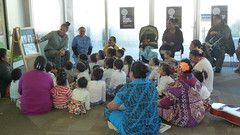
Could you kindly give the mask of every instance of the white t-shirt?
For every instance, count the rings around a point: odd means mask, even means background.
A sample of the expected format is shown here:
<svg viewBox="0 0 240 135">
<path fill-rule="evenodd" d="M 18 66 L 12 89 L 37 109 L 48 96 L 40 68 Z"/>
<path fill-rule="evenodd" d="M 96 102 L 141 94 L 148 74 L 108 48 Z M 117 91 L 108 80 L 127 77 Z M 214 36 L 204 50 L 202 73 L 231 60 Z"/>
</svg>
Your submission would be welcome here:
<svg viewBox="0 0 240 135">
<path fill-rule="evenodd" d="M 205 100 L 209 98 L 210 97 L 210 93 L 208 89 L 207 88 L 204 83 L 202 83 L 202 87 L 199 93 L 202 99 Z"/>
<path fill-rule="evenodd" d="M 193 68 L 195 70 L 201 71 L 205 70 L 207 72 L 208 78 L 206 79 L 204 79 L 203 83 L 205 84 L 210 93 L 211 93 L 213 89 L 213 85 L 214 75 L 212 66 L 210 62 L 205 58 L 201 59 Z"/>
<path fill-rule="evenodd" d="M 124 65 L 123 68 L 123 70 L 127 76 L 128 72 L 129 74 L 129 66 L 128 65 Z"/>
<path fill-rule="evenodd" d="M 100 81 L 93 80 L 91 81 L 89 81 L 88 84 L 87 88 L 90 93 L 90 101 L 91 103 L 95 103 L 101 101 L 105 102 L 106 100 L 106 85 L 105 81 L 99 80 Z"/>
<path fill-rule="evenodd" d="M 99 65 L 96 63 L 89 63 L 89 66 L 92 74 L 93 71 L 93 67 L 96 65 Z"/>
<path fill-rule="evenodd" d="M 127 83 L 126 82 L 126 75 L 124 71 L 116 70 L 115 69 L 111 76 L 111 79 L 109 87 L 111 89 L 115 89 L 118 85 L 123 84 Z"/>
<path fill-rule="evenodd" d="M 91 78 L 89 74 L 88 70 L 85 70 L 85 71 L 78 74 L 77 79 L 82 78 L 80 77 L 85 77 L 89 82 L 91 79 Z"/>
<path fill-rule="evenodd" d="M 152 66 L 152 70 L 149 76 L 149 79 L 152 80 L 157 80 L 159 78 L 160 74 L 158 72 L 158 66 L 154 66 L 153 68 Z"/>
<path fill-rule="evenodd" d="M 72 95 L 72 99 L 86 103 L 85 104 L 86 110 L 90 110 L 90 92 L 85 88 L 77 88 L 73 90 Z"/>
<path fill-rule="evenodd" d="M 103 67 L 104 65 L 104 59 L 102 60 L 98 60 L 97 63 L 100 67 Z"/>
<path fill-rule="evenodd" d="M 110 68 L 106 69 L 105 68 L 103 75 L 103 79 L 106 83 L 106 88 L 109 89 L 110 81 L 111 81 L 111 77 L 114 71 L 114 69 Z"/>
<path fill-rule="evenodd" d="M 169 76 L 161 76 L 158 81 L 158 85 L 157 88 L 159 95 L 163 95 L 162 94 L 166 89 L 168 85 L 169 84 L 175 81 Z"/>
<path fill-rule="evenodd" d="M 16 82 L 12 81 L 10 87 L 10 98 L 15 100 L 20 98 L 20 93 L 19 95 L 18 90 L 19 80 L 14 81 Z"/>
</svg>

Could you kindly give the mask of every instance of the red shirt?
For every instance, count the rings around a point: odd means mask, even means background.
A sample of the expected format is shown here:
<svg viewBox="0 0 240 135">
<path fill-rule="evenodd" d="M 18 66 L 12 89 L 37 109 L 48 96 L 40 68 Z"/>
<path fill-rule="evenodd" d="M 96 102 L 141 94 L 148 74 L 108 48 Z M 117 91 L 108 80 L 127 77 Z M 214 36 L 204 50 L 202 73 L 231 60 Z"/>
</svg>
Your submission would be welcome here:
<svg viewBox="0 0 240 135">
<path fill-rule="evenodd" d="M 59 85 L 55 86 L 55 87 L 51 89 L 51 94 L 53 98 L 53 103 L 55 107 L 63 107 L 67 105 L 67 103 L 71 96 L 71 91 L 68 87 L 64 86 L 57 86 Z"/>
</svg>

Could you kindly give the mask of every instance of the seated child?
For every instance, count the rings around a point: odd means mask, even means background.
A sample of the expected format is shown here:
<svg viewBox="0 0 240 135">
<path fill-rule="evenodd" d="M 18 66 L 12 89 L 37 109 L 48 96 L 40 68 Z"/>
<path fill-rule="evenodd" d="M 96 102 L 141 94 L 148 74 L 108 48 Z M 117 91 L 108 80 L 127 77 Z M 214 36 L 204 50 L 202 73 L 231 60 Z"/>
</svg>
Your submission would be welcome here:
<svg viewBox="0 0 240 135">
<path fill-rule="evenodd" d="M 114 66 L 114 71 L 111 76 L 111 80 L 110 83 L 108 91 L 107 89 L 107 94 L 112 97 L 114 97 L 117 91 L 118 91 L 117 87 L 120 88 L 117 86 L 122 85 L 126 83 L 126 75 L 124 71 L 122 71 L 123 65 L 123 61 L 121 59 L 117 59 L 114 61 L 113 68 Z"/>
<path fill-rule="evenodd" d="M 57 77 L 56 81 L 57 85 L 53 87 L 50 91 L 53 98 L 53 103 L 54 107 L 58 109 L 62 109 L 67 108 L 67 104 L 71 96 L 71 91 L 67 86 L 67 76 L 65 71 L 63 70 L 65 69 L 59 69 L 57 75 Z"/>
<path fill-rule="evenodd" d="M 52 79 L 53 79 L 54 85 L 56 85 L 56 77 L 54 73 L 52 72 L 53 68 L 53 67 L 52 63 L 49 62 L 47 63 L 45 68 L 46 72 L 50 74 Z"/>
<path fill-rule="evenodd" d="M 109 47 L 107 50 L 107 52 L 106 57 L 109 58 L 115 58 L 116 56 L 116 49 Z"/>
<path fill-rule="evenodd" d="M 206 79 L 207 79 L 208 76 L 206 71 L 203 70 L 203 71 L 194 70 L 193 73 L 196 78 L 202 83 L 202 87 L 200 91 L 200 95 L 204 101 L 205 100 L 206 100 L 210 98 L 210 94 L 211 94 L 207 88 L 205 84 L 205 83 L 202 82 Z"/>
<path fill-rule="evenodd" d="M 166 89 L 168 85 L 169 84 L 175 81 L 170 77 L 171 71 L 170 67 L 169 65 L 165 63 L 161 63 L 160 65 L 159 72 L 160 76 L 158 80 L 157 90 L 158 90 L 159 95 L 163 95 L 165 90 L 166 90 Z"/>
<path fill-rule="evenodd" d="M 72 97 L 70 103 L 68 105 L 69 112 L 77 115 L 84 113 L 86 113 L 86 110 L 90 110 L 90 94 L 88 90 L 87 89 L 88 82 L 86 78 L 84 77 L 82 77 L 77 80 L 77 86 L 78 86 L 77 88 L 73 90 L 72 95 Z"/>
<path fill-rule="evenodd" d="M 164 62 L 166 63 L 172 68 L 176 68 L 178 64 L 178 63 L 172 56 L 171 58 L 172 52 L 168 50 L 167 49 L 164 53 L 164 59 L 165 57 Z"/>
<path fill-rule="evenodd" d="M 105 81 L 102 80 L 103 74 L 103 70 L 100 68 L 94 68 L 93 71 L 92 76 L 93 80 L 89 81 L 88 84 L 87 88 L 90 93 L 90 100 L 91 106 L 93 106 L 101 104 L 106 101 L 106 85 Z"/>
<path fill-rule="evenodd" d="M 90 55 L 90 58 L 91 62 L 89 64 L 91 73 L 93 69 L 93 66 L 97 65 L 97 53 L 94 53 Z"/>
<path fill-rule="evenodd" d="M 159 62 L 158 58 L 154 58 L 150 59 L 149 63 L 151 74 L 150 72 L 149 79 L 155 81 L 153 80 L 157 80 L 159 76 L 158 69 L 160 61 Z"/>
<path fill-rule="evenodd" d="M 129 73 L 131 68 L 132 62 L 133 64 L 133 60 L 132 56 L 128 55 L 126 57 L 125 55 L 124 62 L 123 71 L 124 71 L 128 78 L 129 78 Z"/>
<path fill-rule="evenodd" d="M 82 77 L 85 77 L 89 82 L 91 79 L 89 73 L 86 66 L 83 62 L 79 62 L 78 64 L 77 62 L 77 67 L 76 67 L 79 73 L 78 73 L 77 77 L 78 79 Z"/>
<path fill-rule="evenodd" d="M 16 101 L 20 98 L 20 94 L 18 92 L 18 88 L 19 80 L 22 75 L 22 73 L 21 69 L 17 68 L 13 69 L 15 70 L 12 70 L 11 76 L 12 80 L 10 87 L 10 95 L 11 101 L 17 102 Z"/>
<path fill-rule="evenodd" d="M 64 68 L 67 75 L 67 79 L 69 84 L 73 83 L 77 77 L 77 73 L 76 72 L 73 68 L 73 63 L 71 61 L 67 61 L 69 62 L 66 62 L 65 67 L 66 68 Z"/>
<path fill-rule="evenodd" d="M 97 56 L 97 63 L 100 67 L 104 67 L 104 63 L 105 55 L 103 50 L 99 50 Z"/>
<path fill-rule="evenodd" d="M 87 69 L 90 75 L 91 72 L 89 64 L 88 57 L 86 54 L 80 54 L 79 57 L 79 62 L 81 62 L 85 64 Z"/>
<path fill-rule="evenodd" d="M 111 75 L 112 75 L 114 71 L 113 67 L 114 59 L 112 58 L 106 58 L 105 60 L 104 69 L 105 67 L 103 75 L 103 79 L 106 83 L 106 89 L 109 89 L 109 87 L 111 79 Z"/>
<path fill-rule="evenodd" d="M 124 52 L 125 52 L 125 48 L 121 48 L 123 49 L 118 49 L 116 52 L 116 58 L 119 59 L 123 60 Z"/>
</svg>

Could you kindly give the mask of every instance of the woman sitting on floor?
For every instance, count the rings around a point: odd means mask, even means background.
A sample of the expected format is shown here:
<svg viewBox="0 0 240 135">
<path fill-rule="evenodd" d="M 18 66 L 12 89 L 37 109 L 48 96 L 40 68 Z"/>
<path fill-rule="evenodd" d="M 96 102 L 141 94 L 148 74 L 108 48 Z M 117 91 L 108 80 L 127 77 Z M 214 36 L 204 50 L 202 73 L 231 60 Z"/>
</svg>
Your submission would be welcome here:
<svg viewBox="0 0 240 135">
<path fill-rule="evenodd" d="M 158 95 L 156 88 L 150 81 L 145 79 L 147 74 L 148 70 L 147 66 L 140 62 L 134 62 L 131 68 L 130 75 L 132 82 L 125 84 L 119 91 L 116 95 L 113 101 L 112 101 L 107 105 L 107 109 L 105 111 L 105 115 L 110 122 L 116 127 L 121 135 L 140 134 L 145 134 L 154 135 L 158 134 L 160 126 L 161 121 L 158 115 L 157 103 L 157 99 Z"/>
<path fill-rule="evenodd" d="M 193 127 L 197 125 L 201 122 L 204 117 L 205 111 L 203 101 L 199 93 L 201 89 L 201 83 L 196 79 L 192 73 L 192 66 L 190 62 L 190 60 L 186 59 L 181 61 L 178 67 L 179 77 L 174 83 L 168 85 L 168 86 L 165 92 L 165 96 L 159 100 L 159 112 L 161 117 L 166 120 L 175 125 L 182 127 Z"/>
</svg>

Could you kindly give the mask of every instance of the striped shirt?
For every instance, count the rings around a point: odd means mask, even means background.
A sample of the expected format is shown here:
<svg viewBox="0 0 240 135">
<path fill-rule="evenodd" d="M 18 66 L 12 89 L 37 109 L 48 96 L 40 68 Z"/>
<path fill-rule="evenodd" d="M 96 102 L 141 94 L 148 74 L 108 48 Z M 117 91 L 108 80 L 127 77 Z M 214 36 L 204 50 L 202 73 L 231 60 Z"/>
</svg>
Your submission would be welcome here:
<svg viewBox="0 0 240 135">
<path fill-rule="evenodd" d="M 65 108 L 67 107 L 67 103 L 68 101 L 71 97 L 71 91 L 68 87 L 64 86 L 60 86 L 58 85 L 54 87 L 51 90 L 51 94 L 53 98 L 53 103 L 55 108 L 59 108 L 60 109 Z"/>
</svg>

